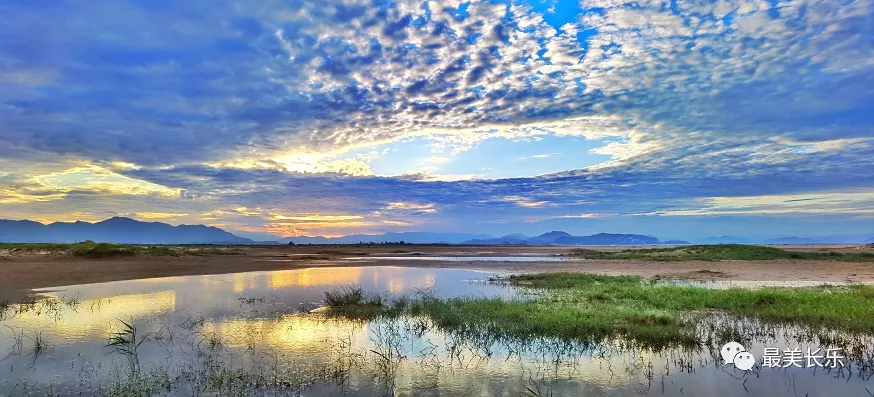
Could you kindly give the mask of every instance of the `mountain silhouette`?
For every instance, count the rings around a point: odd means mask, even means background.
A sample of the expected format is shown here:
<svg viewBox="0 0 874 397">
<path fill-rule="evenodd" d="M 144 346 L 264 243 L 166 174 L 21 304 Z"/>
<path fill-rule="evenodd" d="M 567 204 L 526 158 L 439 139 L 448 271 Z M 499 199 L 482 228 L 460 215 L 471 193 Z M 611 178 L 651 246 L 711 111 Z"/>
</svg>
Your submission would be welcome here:
<svg viewBox="0 0 874 397">
<path fill-rule="evenodd" d="M 566 236 L 555 239 L 552 243 L 562 245 L 645 245 L 660 244 L 659 239 L 654 237 L 634 234 L 619 234 L 599 233 L 591 236 Z"/>
<path fill-rule="evenodd" d="M 804 238 L 793 236 L 789 236 L 787 237 L 783 237 L 768 239 L 763 242 L 766 244 L 810 244 L 823 243 L 823 239 L 811 238 Z"/>
<path fill-rule="evenodd" d="M 525 244 L 534 245 L 553 244 L 557 239 L 565 237 L 573 237 L 572 235 L 566 232 L 562 231 L 551 231 L 529 239 L 524 241 Z"/>
<path fill-rule="evenodd" d="M 94 223 L 80 221 L 72 222 L 59 222 L 44 224 L 27 220 L 18 221 L 0 220 L 0 242 L 13 243 L 70 243 L 91 240 L 97 242 L 147 244 L 255 244 L 253 240 L 237 236 L 219 228 L 202 225 L 183 225 L 175 226 L 158 222 L 143 222 L 124 217 L 114 217 L 106 220 Z"/>
<path fill-rule="evenodd" d="M 644 245 L 663 244 L 659 239 L 651 236 L 632 234 L 617 234 L 601 233 L 589 236 L 575 236 L 563 231 L 552 231 L 532 238 L 522 239 L 512 238 L 513 235 L 505 236 L 500 238 L 484 239 L 475 239 L 462 242 L 462 244 L 471 245 Z M 685 243 L 685 241 L 679 242 L 676 241 L 672 244 Z"/>
<path fill-rule="evenodd" d="M 422 244 L 458 244 L 466 240 L 473 239 L 489 239 L 493 236 L 482 234 L 459 233 L 418 232 L 391 232 L 393 233 L 375 234 L 357 234 L 338 237 L 306 236 L 283 238 L 278 241 L 284 244 L 291 242 L 298 244 L 343 244 L 374 243 L 395 242 L 404 241 L 405 243 Z"/>
</svg>

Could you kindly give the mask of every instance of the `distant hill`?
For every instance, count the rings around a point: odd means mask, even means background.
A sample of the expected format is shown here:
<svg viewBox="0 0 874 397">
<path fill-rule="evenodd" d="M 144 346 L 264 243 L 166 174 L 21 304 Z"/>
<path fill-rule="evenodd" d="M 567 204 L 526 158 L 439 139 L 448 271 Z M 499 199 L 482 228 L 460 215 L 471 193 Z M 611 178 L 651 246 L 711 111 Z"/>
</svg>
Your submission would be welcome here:
<svg viewBox="0 0 874 397">
<path fill-rule="evenodd" d="M 807 244 L 828 243 L 828 241 L 823 239 L 811 238 L 804 238 L 792 236 L 787 237 L 783 237 L 768 239 L 763 242 L 766 244 Z"/>
<path fill-rule="evenodd" d="M 477 239 L 467 240 L 460 243 L 466 245 L 518 245 L 522 244 L 528 238 L 522 239 L 505 236 L 505 237 L 496 238 L 488 239 Z"/>
<path fill-rule="evenodd" d="M 123 217 L 114 217 L 103 221 L 94 223 L 78 221 L 74 222 L 58 222 L 46 224 L 26 220 L 20 221 L 0 220 L 0 242 L 13 243 L 70 243 L 88 240 L 100 242 L 150 244 L 256 244 L 252 240 L 240 237 L 216 227 L 200 225 L 183 225 L 175 226 L 158 222 L 143 222 Z"/>
<path fill-rule="evenodd" d="M 698 244 L 795 244 L 855 244 L 865 242 L 867 238 L 869 242 L 874 242 L 874 237 L 865 235 L 843 234 L 831 234 L 829 235 L 823 235 L 802 237 L 796 236 L 754 237 L 719 236 L 693 240 Z"/>
<path fill-rule="evenodd" d="M 474 239 L 491 239 L 492 235 L 480 234 L 454 233 L 418 232 L 398 232 L 373 235 L 363 234 L 358 234 L 332 238 L 319 236 L 312 237 L 306 236 L 285 238 L 278 241 L 284 244 L 291 242 L 298 244 L 343 244 L 397 242 L 402 241 L 406 243 L 421 244 L 435 244 L 439 243 L 448 244 L 458 244 L 464 241 Z"/>
<path fill-rule="evenodd" d="M 555 244 L 556 239 L 567 237 L 573 237 L 572 235 L 566 232 L 562 231 L 552 231 L 529 239 L 524 241 L 525 244 L 532 245 L 544 245 Z"/>
<path fill-rule="evenodd" d="M 718 236 L 714 237 L 709 237 L 698 240 L 697 242 L 703 244 L 749 244 L 754 242 L 749 239 L 740 237 L 730 236 Z"/>
<path fill-rule="evenodd" d="M 464 241 L 462 244 L 471 245 L 643 245 L 664 244 L 657 238 L 645 235 L 629 234 L 617 234 L 601 233 L 589 236 L 574 236 L 566 232 L 560 231 L 552 231 L 538 236 L 526 239 L 520 239 L 512 237 L 513 235 L 490 239 L 477 239 Z M 675 241 L 671 244 L 689 244 L 684 241 L 680 242 Z"/>
<path fill-rule="evenodd" d="M 557 239 L 552 243 L 562 245 L 645 245 L 660 244 L 659 239 L 654 237 L 642 235 L 630 234 L 618 234 L 601 233 L 589 236 L 565 236 Z"/>
<path fill-rule="evenodd" d="M 124 217 L 115 217 L 94 223 L 80 221 L 45 224 L 28 220 L 0 220 L 0 243 L 69 243 L 85 241 L 143 244 L 238 244 L 248 245 L 259 244 L 265 245 L 286 244 L 344 244 L 402 242 L 414 244 L 514 245 L 682 245 L 691 243 L 683 240 L 673 240 L 661 241 L 656 237 L 645 235 L 600 233 L 587 236 L 575 236 L 565 231 L 552 231 L 533 237 L 523 234 L 509 234 L 498 238 L 487 234 L 420 232 L 399 232 L 379 234 L 357 234 L 338 237 L 307 236 L 284 238 L 273 241 L 259 241 L 270 235 L 257 235 L 256 240 L 239 236 L 216 227 L 201 225 L 184 225 L 174 226 L 159 222 L 144 222 Z M 874 243 L 874 235 L 835 234 L 810 237 L 784 236 L 770 238 L 758 237 L 716 236 L 693 240 L 697 244 L 819 244 Z"/>
</svg>

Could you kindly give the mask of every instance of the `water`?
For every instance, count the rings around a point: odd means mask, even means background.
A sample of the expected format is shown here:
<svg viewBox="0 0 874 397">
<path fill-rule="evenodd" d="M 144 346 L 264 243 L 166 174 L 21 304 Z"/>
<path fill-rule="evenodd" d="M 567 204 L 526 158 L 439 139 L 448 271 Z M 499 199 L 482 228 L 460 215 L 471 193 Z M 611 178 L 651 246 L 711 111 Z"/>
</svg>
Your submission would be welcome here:
<svg viewBox="0 0 874 397">
<path fill-rule="evenodd" d="M 567 261 L 571 258 L 552 256 L 381 256 L 356 257 L 344 258 L 344 260 L 397 260 L 408 261 L 412 260 L 431 261 L 444 261 L 467 262 L 485 261 L 488 262 L 550 262 Z"/>
<path fill-rule="evenodd" d="M 444 297 L 473 296 L 516 298 L 516 290 L 483 281 L 489 274 L 460 270 L 393 267 L 334 267 L 283 271 L 166 278 L 84 285 L 42 290 L 45 300 L 8 310 L 0 323 L 0 396 L 25 395 L 105 395 L 134 388 L 153 390 L 155 395 L 201 395 L 408 396 L 435 395 L 462 396 L 620 396 L 690 395 L 735 396 L 762 395 L 785 396 L 866 395 L 874 386 L 865 363 L 871 361 L 871 339 L 830 333 L 811 335 L 790 327 L 779 327 L 716 315 L 701 323 L 699 331 L 705 341 L 731 327 L 758 358 L 766 347 L 795 348 L 822 347 L 841 337 L 861 355 L 848 367 L 839 370 L 758 368 L 746 373 L 721 364 L 718 341 L 707 342 L 696 348 L 671 347 L 657 350 L 643 348 L 630 341 L 614 340 L 585 343 L 542 338 L 524 341 L 493 339 L 442 330 L 428 319 L 403 317 L 368 322 L 307 312 L 321 305 L 323 293 L 338 286 L 357 285 L 385 297 L 429 293 Z M 136 351 L 137 377 L 130 376 L 131 358 L 107 347 L 108 338 L 123 329 L 122 319 L 136 327 L 137 341 L 145 340 Z"/>
</svg>

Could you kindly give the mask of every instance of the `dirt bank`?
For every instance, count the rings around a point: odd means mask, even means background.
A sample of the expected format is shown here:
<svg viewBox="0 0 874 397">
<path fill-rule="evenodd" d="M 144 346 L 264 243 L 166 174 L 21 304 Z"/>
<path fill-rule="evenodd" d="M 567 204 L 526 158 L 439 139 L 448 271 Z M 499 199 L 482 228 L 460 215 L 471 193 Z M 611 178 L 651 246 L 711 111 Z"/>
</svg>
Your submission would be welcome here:
<svg viewBox="0 0 874 397">
<path fill-rule="evenodd" d="M 491 262 L 427 260 L 398 260 L 370 258 L 392 256 L 430 257 L 437 256 L 550 256 L 570 253 L 569 247 L 474 247 L 440 246 L 297 246 L 293 247 L 230 247 L 222 254 L 172 257 L 144 256 L 104 259 L 89 259 L 41 254 L 0 256 L 0 290 L 15 290 L 134 279 L 175 276 L 212 274 L 334 266 L 399 266 L 471 269 L 499 273 L 562 272 L 587 272 L 616 275 L 623 274 L 639 275 L 647 277 L 660 276 L 703 279 L 778 281 L 796 280 L 874 282 L 874 263 L 818 261 L 785 261 L 657 262 L 634 260 L 586 260 L 564 261 L 557 257 L 555 262 L 519 262 L 509 261 Z M 797 248 L 807 250 L 825 248 L 805 246 Z M 612 251 L 616 247 L 603 247 Z"/>
</svg>

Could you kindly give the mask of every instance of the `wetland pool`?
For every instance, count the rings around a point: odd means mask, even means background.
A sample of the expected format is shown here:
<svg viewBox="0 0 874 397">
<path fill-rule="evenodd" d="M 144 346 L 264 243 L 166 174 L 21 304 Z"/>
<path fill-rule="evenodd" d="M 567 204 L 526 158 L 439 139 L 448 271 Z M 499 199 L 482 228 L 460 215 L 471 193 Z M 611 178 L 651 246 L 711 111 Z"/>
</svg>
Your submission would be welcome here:
<svg viewBox="0 0 874 397">
<path fill-rule="evenodd" d="M 491 274 L 462 270 L 374 266 L 370 267 L 337 267 L 137 280 L 41 289 L 33 301 L 3 305 L 0 315 L 0 396 L 62 396 L 85 395 L 128 396 L 252 395 L 353 396 L 815 396 L 865 396 L 874 391 L 872 337 L 825 330 L 819 332 L 715 314 L 700 323 L 696 332 L 701 341 L 694 346 L 645 347 L 631 340 L 565 340 L 535 336 L 521 340 L 469 329 L 449 329 L 424 316 L 365 319 L 310 311 L 323 305 L 324 293 L 343 286 L 357 286 L 386 300 L 426 294 L 442 298 L 466 297 L 524 299 L 524 290 L 486 281 Z M 845 365 L 838 368 L 766 368 L 761 365 L 762 352 L 769 347 L 784 349 L 842 348 Z M 719 351 L 723 343 L 737 338 L 760 361 L 751 371 L 742 371 L 722 362 Z"/>
</svg>

